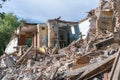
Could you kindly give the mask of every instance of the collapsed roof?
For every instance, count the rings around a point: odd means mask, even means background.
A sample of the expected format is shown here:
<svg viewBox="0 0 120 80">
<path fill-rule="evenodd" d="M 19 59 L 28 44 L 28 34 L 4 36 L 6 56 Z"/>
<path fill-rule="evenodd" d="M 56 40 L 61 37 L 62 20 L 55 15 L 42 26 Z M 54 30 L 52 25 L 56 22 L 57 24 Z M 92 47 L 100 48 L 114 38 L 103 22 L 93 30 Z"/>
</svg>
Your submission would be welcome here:
<svg viewBox="0 0 120 80">
<path fill-rule="evenodd" d="M 0 79 L 5 80 L 5 79 L 24 80 L 78 80 L 120 80 L 119 75 L 120 70 L 119 66 L 120 60 L 119 61 L 120 55 L 120 4 L 120 0 L 111 0 L 107 1 L 103 0 L 100 0 L 99 5 L 100 6 L 95 9 L 90 11 L 88 14 L 87 18 L 78 22 L 73 22 L 65 21 L 58 19 L 52 19 L 48 20 L 45 24 L 36 24 L 22 23 L 18 29 L 15 32 L 16 37 L 18 41 L 18 44 L 14 46 L 14 44 L 10 44 L 9 43 L 8 48 L 6 53 L 0 57 Z M 30 38 L 31 44 L 26 46 L 26 38 Z M 88 33 L 87 34 L 85 38 L 83 38 L 84 34 L 83 35 L 84 31 Z M 11 47 L 16 49 L 16 51 L 11 52 L 8 50 L 12 50 Z M 11 43 L 17 42 L 16 41 L 15 37 Z"/>
</svg>

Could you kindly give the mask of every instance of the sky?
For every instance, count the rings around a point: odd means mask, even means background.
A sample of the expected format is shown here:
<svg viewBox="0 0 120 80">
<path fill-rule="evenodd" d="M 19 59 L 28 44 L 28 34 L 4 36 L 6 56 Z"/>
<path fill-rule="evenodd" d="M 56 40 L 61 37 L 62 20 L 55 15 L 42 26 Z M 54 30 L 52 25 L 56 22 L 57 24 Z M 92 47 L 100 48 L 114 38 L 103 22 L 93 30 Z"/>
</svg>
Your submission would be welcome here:
<svg viewBox="0 0 120 80">
<path fill-rule="evenodd" d="M 33 21 L 40 22 L 44 22 L 49 19 L 53 19 L 59 17 L 60 15 L 62 20 L 73 21 L 80 21 L 80 20 L 85 18 L 87 16 L 87 12 L 88 12 L 92 9 L 96 8 L 98 5 L 98 1 L 100 0 L 7 0 L 9 1 L 5 2 L 2 9 L 0 9 L 1 13 L 3 11 L 7 13 L 11 12 L 13 13 L 20 18 L 23 18 L 29 21 L 31 20 Z"/>
</svg>

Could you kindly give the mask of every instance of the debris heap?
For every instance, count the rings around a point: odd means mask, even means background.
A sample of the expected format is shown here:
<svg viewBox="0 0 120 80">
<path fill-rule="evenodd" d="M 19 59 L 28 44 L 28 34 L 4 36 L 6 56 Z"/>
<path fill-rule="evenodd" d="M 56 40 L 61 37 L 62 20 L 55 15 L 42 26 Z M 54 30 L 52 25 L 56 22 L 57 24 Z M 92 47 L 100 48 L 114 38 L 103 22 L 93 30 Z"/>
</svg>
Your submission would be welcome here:
<svg viewBox="0 0 120 80">
<path fill-rule="evenodd" d="M 90 23 L 88 33 L 86 38 L 84 40 L 82 37 L 82 33 L 80 33 L 80 37 L 76 40 L 71 42 L 67 47 L 61 48 L 57 45 L 53 47 L 43 47 L 39 49 L 35 47 L 32 45 L 29 47 L 25 46 L 16 46 L 17 50 L 9 54 L 5 52 L 4 53 L 0 58 L 0 80 L 120 80 L 119 73 L 120 75 L 120 69 L 119 65 L 120 61 L 120 24 L 120 7 L 120 0 L 110 0 L 108 1 L 100 0 L 99 5 L 100 6 L 95 9 L 90 11 L 86 19 L 90 18 Z M 54 19 L 55 22 L 59 21 L 59 19 Z M 81 23 L 85 21 L 83 20 L 79 22 L 77 23 Z M 49 45 L 51 46 L 52 45 L 49 41 Z M 30 30 L 28 29 L 26 30 L 30 31 L 32 28 Z M 57 41 L 59 40 L 58 38 Z"/>
</svg>

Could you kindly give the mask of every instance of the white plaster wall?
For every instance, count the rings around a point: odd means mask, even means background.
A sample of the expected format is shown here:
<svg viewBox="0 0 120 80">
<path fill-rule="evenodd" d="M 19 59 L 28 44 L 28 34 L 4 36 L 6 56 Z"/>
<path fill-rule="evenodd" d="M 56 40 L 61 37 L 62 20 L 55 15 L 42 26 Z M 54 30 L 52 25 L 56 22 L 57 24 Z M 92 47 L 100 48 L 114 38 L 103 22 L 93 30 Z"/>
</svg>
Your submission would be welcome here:
<svg viewBox="0 0 120 80">
<path fill-rule="evenodd" d="M 87 36 L 87 34 L 89 29 L 90 21 L 89 23 L 90 18 L 88 18 L 88 19 L 84 21 L 79 24 L 79 29 L 81 33 L 82 31 L 82 35 L 86 35 L 84 36 L 83 37 L 84 40 Z"/>
<path fill-rule="evenodd" d="M 14 39 L 10 41 L 5 50 L 6 53 L 9 54 L 15 52 L 17 50 L 13 47 L 17 47 L 18 42 L 18 38 L 17 37 L 15 38 Z"/>
</svg>

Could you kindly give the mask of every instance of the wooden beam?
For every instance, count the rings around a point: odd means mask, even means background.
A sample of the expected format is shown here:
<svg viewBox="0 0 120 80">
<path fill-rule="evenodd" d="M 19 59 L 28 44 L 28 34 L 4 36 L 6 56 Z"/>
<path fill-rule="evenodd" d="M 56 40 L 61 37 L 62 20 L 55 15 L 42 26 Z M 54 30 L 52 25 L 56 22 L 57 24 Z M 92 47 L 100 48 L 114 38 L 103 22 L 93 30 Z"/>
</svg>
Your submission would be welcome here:
<svg viewBox="0 0 120 80">
<path fill-rule="evenodd" d="M 120 69 L 120 65 L 119 67 L 120 61 L 120 49 L 119 47 L 119 52 L 117 53 L 116 58 L 113 65 L 110 75 L 109 80 L 119 80 L 118 77 L 119 79 Z"/>
<path fill-rule="evenodd" d="M 105 39 L 95 44 L 96 48 L 99 49 L 104 46 L 107 46 L 115 42 L 114 37 L 109 37 L 111 38 Z"/>
<path fill-rule="evenodd" d="M 102 62 L 98 62 L 94 64 L 91 64 L 91 66 L 89 66 L 86 70 L 77 80 L 87 80 L 105 71 L 110 69 L 111 68 L 117 53 L 115 53 L 115 54 L 111 56 L 106 59 L 101 61 Z M 108 65 L 109 65 L 109 66 L 108 67 Z"/>
<path fill-rule="evenodd" d="M 33 47 L 33 45 L 22 55 L 16 63 L 15 65 L 16 65 L 20 64 L 22 60 L 26 58 L 26 57 Z"/>
</svg>

